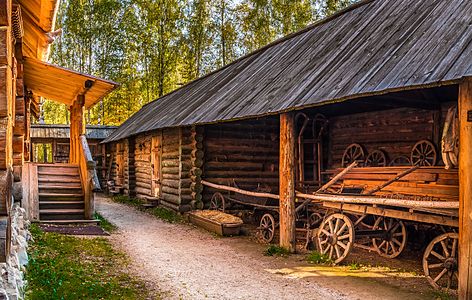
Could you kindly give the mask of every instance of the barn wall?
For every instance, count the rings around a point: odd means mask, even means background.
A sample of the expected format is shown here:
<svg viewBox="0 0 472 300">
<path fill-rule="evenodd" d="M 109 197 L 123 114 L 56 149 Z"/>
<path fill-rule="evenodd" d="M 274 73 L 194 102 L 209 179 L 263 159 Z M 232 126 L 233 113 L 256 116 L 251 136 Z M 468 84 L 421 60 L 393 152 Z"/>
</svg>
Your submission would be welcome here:
<svg viewBox="0 0 472 300">
<path fill-rule="evenodd" d="M 423 139 L 433 141 L 439 152 L 440 125 L 441 111 L 407 108 L 362 113 L 333 117 L 329 121 L 329 168 L 341 167 L 342 156 L 345 150 L 350 144 L 357 143 L 364 147 L 364 150 L 368 153 L 374 150 L 381 150 L 385 152 L 389 161 L 400 155 L 410 157 L 410 152 L 415 143 Z"/>
<path fill-rule="evenodd" d="M 147 134 L 148 135 L 138 135 L 135 140 L 136 144 L 134 154 L 135 152 L 134 161 L 135 166 L 136 186 L 135 190 L 136 192 L 136 197 L 146 199 L 152 197 L 151 190 L 152 171 L 151 162 L 151 135 Z"/>
<path fill-rule="evenodd" d="M 279 121 L 278 117 L 270 117 L 261 119 L 218 124 L 205 126 L 204 133 L 204 158 L 203 173 L 202 177 L 206 180 L 219 184 L 231 185 L 235 182 L 239 187 L 254 190 L 260 185 L 270 188 L 271 192 L 277 193 L 278 189 L 279 128 Z M 205 187 L 203 193 L 203 201 L 208 205 L 212 195 L 216 190 Z"/>
</svg>

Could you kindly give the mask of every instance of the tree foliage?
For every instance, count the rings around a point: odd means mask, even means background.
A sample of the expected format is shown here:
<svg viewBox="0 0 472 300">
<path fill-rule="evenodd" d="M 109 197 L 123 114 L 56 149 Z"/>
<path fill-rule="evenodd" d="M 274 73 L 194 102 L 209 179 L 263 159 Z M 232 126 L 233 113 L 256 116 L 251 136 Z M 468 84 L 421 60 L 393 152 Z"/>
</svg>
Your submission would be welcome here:
<svg viewBox="0 0 472 300">
<path fill-rule="evenodd" d="M 354 0 L 63 0 L 58 13 L 56 28 L 63 28 L 63 35 L 53 43 L 51 62 L 71 69 L 112 80 L 121 83 L 120 88 L 106 97 L 87 113 L 87 122 L 91 124 L 119 125 L 145 104 L 175 89 L 279 38 L 295 31 L 350 4 Z M 46 123 L 69 123 L 67 106 L 47 101 L 41 106 Z"/>
</svg>

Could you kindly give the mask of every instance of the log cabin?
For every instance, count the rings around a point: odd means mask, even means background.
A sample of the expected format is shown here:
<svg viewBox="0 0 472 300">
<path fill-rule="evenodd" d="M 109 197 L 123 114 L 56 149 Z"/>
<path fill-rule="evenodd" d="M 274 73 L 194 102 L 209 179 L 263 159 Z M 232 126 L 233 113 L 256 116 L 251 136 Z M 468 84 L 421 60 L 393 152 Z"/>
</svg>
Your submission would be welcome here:
<svg viewBox="0 0 472 300">
<path fill-rule="evenodd" d="M 50 45 L 62 31 L 54 28 L 59 1 L 39 0 L 24 0 L 14 1 L 2 0 L 0 4 L 0 189 L 0 261 L 4 261 L 10 252 L 10 212 L 13 204 L 12 193 L 26 211 L 28 219 L 35 221 L 43 221 L 48 220 L 57 222 L 92 219 L 93 209 L 93 195 L 92 190 L 98 186 L 95 167 L 85 135 L 84 109 L 89 108 L 117 87 L 116 83 L 70 70 L 47 63 Z M 41 97 L 69 105 L 71 114 L 69 163 L 44 165 L 31 162 L 31 121 L 38 117 Z"/>
<path fill-rule="evenodd" d="M 458 259 L 446 255 L 437 276 L 426 266 L 425 273 L 433 287 L 451 289 L 451 281 L 457 276 L 460 299 L 472 299 L 472 210 L 472 176 L 470 148 L 472 144 L 472 2 L 459 0 L 365 0 L 299 31 L 278 40 L 180 88 L 144 106 L 105 140 L 111 157 L 109 176 L 122 193 L 144 199 L 158 200 L 161 205 L 180 212 L 209 207 L 218 189 L 256 196 L 264 194 L 278 200 L 278 222 L 281 246 L 294 250 L 296 237 L 296 212 L 301 198 L 313 199 L 338 214 L 322 217 L 323 225 L 335 218 L 346 228 L 352 227 L 353 217 L 345 218 L 345 212 L 355 212 L 362 217 L 356 225 L 368 214 L 429 224 L 440 224 L 458 228 L 429 246 L 429 255 L 438 243 L 453 240 L 446 252 L 455 252 L 459 243 Z M 352 168 L 356 163 L 363 166 L 345 174 L 336 193 L 351 189 L 347 196 L 316 194 L 335 178 L 338 182 L 339 168 Z M 320 233 L 318 239 L 331 247 L 326 253 L 339 252 L 334 232 L 326 241 Z M 377 247 L 385 256 L 394 257 L 388 253 L 391 240 Z M 398 210 L 385 209 L 378 203 L 397 203 Z M 448 207 L 457 211 L 438 215 L 436 209 Z M 425 253 L 424 264 L 428 267 L 429 259 Z M 444 274 L 450 279 L 440 284 Z M 352 196 L 355 190 L 361 190 L 358 196 Z M 374 200 L 361 194 L 377 196 Z"/>
</svg>

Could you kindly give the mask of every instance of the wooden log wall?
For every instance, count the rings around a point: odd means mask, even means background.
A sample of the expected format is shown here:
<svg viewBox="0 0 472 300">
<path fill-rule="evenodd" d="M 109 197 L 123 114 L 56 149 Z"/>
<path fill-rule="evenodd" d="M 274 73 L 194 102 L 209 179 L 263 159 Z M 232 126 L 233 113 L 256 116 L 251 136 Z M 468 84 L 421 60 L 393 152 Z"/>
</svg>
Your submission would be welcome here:
<svg viewBox="0 0 472 300">
<path fill-rule="evenodd" d="M 174 210 L 182 212 L 190 210 L 192 198 L 190 170 L 191 170 L 191 161 L 192 147 L 191 128 L 173 128 L 162 130 L 162 146 L 161 169 L 162 174 L 161 193 L 161 203 L 165 206 Z"/>
<path fill-rule="evenodd" d="M 151 149 L 151 141 L 152 135 L 140 135 L 136 137 L 136 143 L 134 160 L 135 166 L 136 186 L 135 190 L 137 198 L 148 199 L 153 197 L 151 189 L 152 181 Z"/>
<path fill-rule="evenodd" d="M 190 159 L 191 163 L 190 177 L 191 179 L 191 187 L 190 185 L 192 199 L 191 204 L 192 208 L 196 209 L 200 209 L 204 207 L 203 199 L 202 196 L 203 186 L 201 182 L 202 170 L 203 165 L 204 161 L 204 151 L 203 147 L 204 133 L 204 128 L 200 126 L 198 127 L 192 126 L 190 134 L 192 150 Z"/>
<path fill-rule="evenodd" d="M 389 161 L 400 155 L 410 157 L 411 148 L 420 140 L 424 139 L 433 141 L 436 146 L 438 153 L 438 159 L 440 159 L 440 144 L 439 142 L 441 126 L 441 112 L 439 111 L 409 108 L 400 108 L 388 110 L 362 113 L 333 117 L 329 121 L 329 168 L 340 167 L 344 151 L 351 143 L 357 143 L 363 146 L 368 154 L 374 150 L 381 150 L 385 152 Z"/>
<path fill-rule="evenodd" d="M 204 149 L 205 159 L 202 178 L 210 182 L 226 185 L 233 185 L 234 182 L 244 189 L 251 190 L 256 190 L 259 185 L 269 188 L 272 193 L 278 193 L 278 179 L 279 175 L 278 171 L 279 157 L 279 121 L 278 117 L 270 117 L 260 119 L 210 125 L 205 126 L 204 131 Z M 203 201 L 207 206 L 212 195 L 216 190 L 206 187 L 203 189 Z"/>
<path fill-rule="evenodd" d="M 111 167 L 110 171 L 109 180 L 114 181 L 116 186 L 123 188 L 126 194 L 129 192 L 128 182 L 129 183 L 127 172 L 129 170 L 128 163 L 129 158 L 128 155 L 128 140 L 122 140 L 112 144 L 111 149 L 112 154 L 111 163 Z"/>
</svg>

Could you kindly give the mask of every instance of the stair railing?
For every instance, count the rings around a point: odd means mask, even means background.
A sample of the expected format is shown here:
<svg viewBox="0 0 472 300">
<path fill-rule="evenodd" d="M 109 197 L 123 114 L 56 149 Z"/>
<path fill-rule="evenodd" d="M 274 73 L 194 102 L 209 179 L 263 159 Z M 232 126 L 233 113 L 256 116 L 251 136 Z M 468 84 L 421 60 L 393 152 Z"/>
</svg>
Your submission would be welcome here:
<svg viewBox="0 0 472 300">
<path fill-rule="evenodd" d="M 94 191 L 99 191 L 101 189 L 96 169 L 96 162 L 93 160 L 91 152 L 86 139 L 85 135 L 80 135 L 79 140 L 80 138 L 79 148 L 80 146 L 79 157 L 79 166 L 82 185 L 84 193 L 85 219 L 92 219 L 94 211 Z"/>
</svg>

